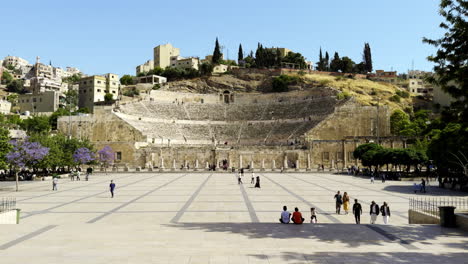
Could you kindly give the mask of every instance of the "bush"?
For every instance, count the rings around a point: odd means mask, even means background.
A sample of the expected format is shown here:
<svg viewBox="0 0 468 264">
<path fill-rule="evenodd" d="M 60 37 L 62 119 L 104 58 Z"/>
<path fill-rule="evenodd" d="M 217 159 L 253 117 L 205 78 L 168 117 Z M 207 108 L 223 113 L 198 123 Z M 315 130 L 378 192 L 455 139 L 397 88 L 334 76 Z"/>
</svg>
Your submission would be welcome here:
<svg viewBox="0 0 468 264">
<path fill-rule="evenodd" d="M 347 99 L 351 97 L 351 95 L 347 92 L 341 92 L 337 94 L 337 99 L 340 100 Z"/>
<path fill-rule="evenodd" d="M 161 88 L 160 84 L 158 82 L 156 85 L 155 83 L 152 89 L 153 90 L 157 90 Z"/>
<path fill-rule="evenodd" d="M 283 75 L 281 75 L 274 78 L 273 77 L 272 87 L 272 91 L 275 92 L 287 92 L 289 89 L 289 85 L 293 85 L 298 83 L 300 79 L 299 77 L 295 76 Z"/>
<path fill-rule="evenodd" d="M 326 79 L 324 80 L 320 80 L 319 82 L 319 86 L 324 87 L 325 87 L 331 83 L 333 82 L 330 80 L 326 80 Z"/>
<path fill-rule="evenodd" d="M 376 93 L 375 89 L 372 89 L 371 93 L 369 94 L 372 95 L 377 95 L 377 91 Z"/>
<path fill-rule="evenodd" d="M 401 99 L 401 97 L 397 94 L 392 96 L 388 99 L 391 101 L 396 103 L 400 103 Z"/>
<path fill-rule="evenodd" d="M 396 94 L 401 97 L 404 98 L 409 98 L 410 96 L 409 92 L 405 91 L 396 91 Z"/>
</svg>

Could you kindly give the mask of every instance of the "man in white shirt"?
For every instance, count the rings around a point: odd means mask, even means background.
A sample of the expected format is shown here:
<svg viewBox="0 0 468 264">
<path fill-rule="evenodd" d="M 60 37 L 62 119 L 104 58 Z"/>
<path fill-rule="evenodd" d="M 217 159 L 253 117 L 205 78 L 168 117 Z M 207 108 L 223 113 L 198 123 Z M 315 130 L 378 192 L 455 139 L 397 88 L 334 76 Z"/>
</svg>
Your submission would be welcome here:
<svg viewBox="0 0 468 264">
<path fill-rule="evenodd" d="M 288 224 L 290 222 L 291 212 L 290 214 L 287 210 L 287 206 L 283 206 L 283 212 L 281 214 L 281 218 L 278 220 L 283 224 Z"/>
<path fill-rule="evenodd" d="M 57 190 L 58 180 L 56 177 L 54 177 L 52 182 L 53 184 L 53 192 L 55 190 L 56 191 Z"/>
<path fill-rule="evenodd" d="M 375 224 L 375 223 L 377 219 L 377 217 L 379 214 L 380 209 L 378 205 L 373 201 L 372 200 L 370 207 L 371 224 Z"/>
</svg>

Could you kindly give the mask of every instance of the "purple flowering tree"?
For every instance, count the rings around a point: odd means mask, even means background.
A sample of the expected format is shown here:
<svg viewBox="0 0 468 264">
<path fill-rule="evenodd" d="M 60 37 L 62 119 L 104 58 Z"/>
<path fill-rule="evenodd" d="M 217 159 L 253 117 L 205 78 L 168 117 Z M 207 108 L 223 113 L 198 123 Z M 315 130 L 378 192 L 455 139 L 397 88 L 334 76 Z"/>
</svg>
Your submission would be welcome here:
<svg viewBox="0 0 468 264">
<path fill-rule="evenodd" d="M 95 160 L 95 153 L 92 152 L 92 151 L 85 147 L 81 147 L 83 148 L 79 148 L 74 152 L 73 156 L 74 162 L 80 165 L 83 164 L 88 164 L 93 161 Z"/>
<path fill-rule="evenodd" d="M 104 148 L 98 151 L 98 157 L 101 164 L 104 168 L 106 172 L 107 167 L 108 167 L 114 163 L 115 158 L 115 154 L 111 147 L 109 146 L 105 146 Z"/>
<path fill-rule="evenodd" d="M 36 142 L 30 142 L 28 137 L 21 141 L 15 140 L 9 141 L 12 146 L 12 150 L 6 155 L 7 160 L 11 167 L 15 170 L 16 178 L 16 191 L 20 190 L 19 189 L 18 182 L 18 177 L 19 169 L 30 168 L 34 168 L 36 164 L 42 160 L 49 152 L 49 148 L 43 147 L 40 143 Z"/>
</svg>

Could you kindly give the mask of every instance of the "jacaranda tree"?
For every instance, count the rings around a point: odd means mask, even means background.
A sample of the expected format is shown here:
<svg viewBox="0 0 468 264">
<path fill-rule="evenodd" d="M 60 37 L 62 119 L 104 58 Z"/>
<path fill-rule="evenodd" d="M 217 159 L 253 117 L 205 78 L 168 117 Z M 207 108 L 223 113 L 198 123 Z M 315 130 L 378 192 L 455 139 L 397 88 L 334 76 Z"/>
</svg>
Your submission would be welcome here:
<svg viewBox="0 0 468 264">
<path fill-rule="evenodd" d="M 85 147 L 81 147 L 83 148 L 79 148 L 74 152 L 73 157 L 74 160 L 76 164 L 80 165 L 83 164 L 88 164 L 93 161 L 95 160 L 95 153 L 94 153 L 89 149 Z"/>
<path fill-rule="evenodd" d="M 98 157 L 101 164 L 104 168 L 106 172 L 107 167 L 108 167 L 114 163 L 115 158 L 115 154 L 111 147 L 109 146 L 105 146 L 105 147 L 98 151 Z"/>
<path fill-rule="evenodd" d="M 16 178 L 16 191 L 20 190 L 19 189 L 18 184 L 18 177 L 19 169 L 23 169 L 28 168 L 35 169 L 36 164 L 40 162 L 49 152 L 49 148 L 43 147 L 40 143 L 36 142 L 30 142 L 28 137 L 22 141 L 16 140 L 9 141 L 12 146 L 12 150 L 6 155 L 7 160 L 11 167 L 15 170 Z"/>
</svg>

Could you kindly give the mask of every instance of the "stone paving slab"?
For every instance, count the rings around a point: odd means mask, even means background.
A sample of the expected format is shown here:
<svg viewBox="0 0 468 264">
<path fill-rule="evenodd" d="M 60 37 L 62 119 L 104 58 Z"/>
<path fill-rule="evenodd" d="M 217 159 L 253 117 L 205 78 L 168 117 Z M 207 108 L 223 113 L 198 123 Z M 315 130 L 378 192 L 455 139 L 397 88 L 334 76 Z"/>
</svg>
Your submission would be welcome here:
<svg viewBox="0 0 468 264">
<path fill-rule="evenodd" d="M 468 234 L 455 229 L 448 229 L 430 225 L 407 225 L 408 198 L 415 196 L 410 183 L 388 181 L 384 184 L 376 181 L 373 185 L 365 178 L 323 173 L 258 173 L 262 179 L 262 189 L 253 188 L 246 176 L 244 186 L 238 185 L 234 174 L 220 173 L 198 173 L 194 174 L 176 173 L 111 173 L 93 175 L 90 181 L 71 181 L 61 178 L 58 192 L 52 192 L 50 182 L 34 182 L 21 185 L 21 192 L 12 192 L 14 185 L 0 183 L 0 196 L 16 196 L 23 215 L 20 225 L 0 226 L 0 263 L 30 263 L 33 258 L 35 263 L 248 263 L 437 263 L 468 263 Z M 362 225 L 355 225 L 353 215 L 335 215 L 333 196 L 337 190 L 348 191 L 352 198 L 358 198 L 363 206 Z M 309 207 L 313 204 L 319 211 L 319 224 L 285 225 L 277 224 L 282 205 L 287 205 L 290 210 L 298 206 L 306 219 L 310 218 Z M 383 225 L 380 217 L 378 225 L 369 226 L 368 204 L 373 200 L 380 204 L 384 201 L 388 202 L 393 212 L 389 225 Z M 467 194 L 430 187 L 425 197 L 466 197 Z M 107 188 L 111 178 L 117 183 L 115 198 L 111 198 Z"/>
</svg>

